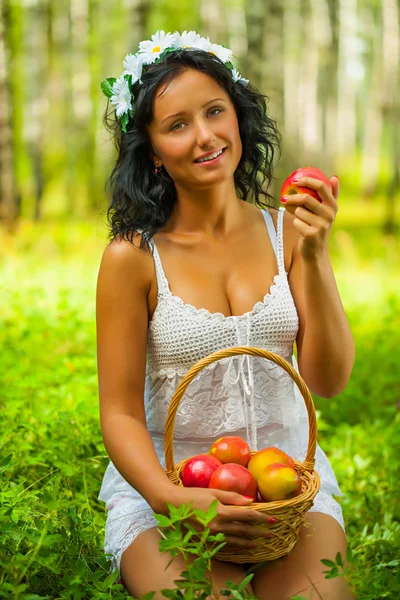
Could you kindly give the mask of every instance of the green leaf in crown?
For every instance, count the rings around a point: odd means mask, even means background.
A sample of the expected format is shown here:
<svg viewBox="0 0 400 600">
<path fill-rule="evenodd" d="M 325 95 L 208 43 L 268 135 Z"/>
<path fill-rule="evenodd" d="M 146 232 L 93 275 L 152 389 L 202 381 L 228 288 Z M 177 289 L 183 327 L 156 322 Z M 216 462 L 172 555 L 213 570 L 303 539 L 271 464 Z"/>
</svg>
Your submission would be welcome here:
<svg viewBox="0 0 400 600">
<path fill-rule="evenodd" d="M 116 81 L 116 78 L 111 77 L 106 79 L 101 82 L 101 89 L 105 96 L 109 98 L 113 95 L 113 89 L 112 91 L 113 86 Z"/>
</svg>

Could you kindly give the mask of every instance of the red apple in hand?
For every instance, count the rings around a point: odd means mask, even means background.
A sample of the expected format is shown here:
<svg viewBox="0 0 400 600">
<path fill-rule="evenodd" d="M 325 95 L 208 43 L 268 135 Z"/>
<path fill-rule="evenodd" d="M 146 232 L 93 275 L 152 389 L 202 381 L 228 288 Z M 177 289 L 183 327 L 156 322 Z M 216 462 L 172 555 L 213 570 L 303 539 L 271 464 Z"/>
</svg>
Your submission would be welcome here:
<svg viewBox="0 0 400 600">
<path fill-rule="evenodd" d="M 184 466 L 181 473 L 181 479 L 184 487 L 195 487 L 208 488 L 212 474 L 222 465 L 221 461 L 207 454 L 200 454 L 202 455 L 197 455 L 189 459 Z"/>
<path fill-rule="evenodd" d="M 322 202 L 322 200 L 319 196 L 316 190 L 305 186 L 300 186 L 295 182 L 293 182 L 293 178 L 299 179 L 303 177 L 307 177 L 323 181 L 329 188 L 332 192 L 332 184 L 331 182 L 322 171 L 315 167 L 308 166 L 303 168 L 298 169 L 291 174 L 284 182 L 282 186 L 280 196 L 288 196 L 307 193 L 320 202 Z M 292 215 L 294 212 L 299 205 L 284 205 L 285 207 Z"/>
<path fill-rule="evenodd" d="M 210 449 L 209 454 L 217 458 L 223 463 L 236 463 L 246 468 L 251 456 L 251 451 L 249 446 L 245 440 L 237 436 L 226 436 L 220 438 L 214 442 Z"/>
<path fill-rule="evenodd" d="M 243 466 L 233 463 L 227 463 L 229 464 L 224 464 L 215 471 L 212 476 L 209 484 L 209 488 L 217 489 L 227 491 L 235 492 L 251 498 L 254 500 L 257 495 L 257 486 L 256 481 L 249 471 Z"/>
</svg>

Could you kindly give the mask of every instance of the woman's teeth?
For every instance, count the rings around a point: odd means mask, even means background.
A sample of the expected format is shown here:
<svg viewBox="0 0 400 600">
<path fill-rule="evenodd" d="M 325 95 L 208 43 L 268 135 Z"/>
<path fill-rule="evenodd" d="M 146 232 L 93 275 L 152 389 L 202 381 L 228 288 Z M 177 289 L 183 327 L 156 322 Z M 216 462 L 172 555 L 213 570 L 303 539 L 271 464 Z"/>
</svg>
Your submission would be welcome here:
<svg viewBox="0 0 400 600">
<path fill-rule="evenodd" d="M 223 150 L 222 149 L 206 157 L 199 159 L 198 159 L 194 162 L 203 162 L 214 159 L 215 158 L 221 154 L 222 154 Z"/>
</svg>

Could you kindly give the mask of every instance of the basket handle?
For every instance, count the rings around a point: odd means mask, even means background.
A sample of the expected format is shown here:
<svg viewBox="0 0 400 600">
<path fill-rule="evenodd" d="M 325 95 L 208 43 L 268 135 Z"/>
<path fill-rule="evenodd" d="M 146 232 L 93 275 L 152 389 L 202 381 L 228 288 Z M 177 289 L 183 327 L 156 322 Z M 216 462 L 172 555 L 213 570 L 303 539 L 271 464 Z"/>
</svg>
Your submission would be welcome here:
<svg viewBox="0 0 400 600">
<path fill-rule="evenodd" d="M 308 414 L 309 428 L 309 434 L 307 454 L 303 464 L 304 469 L 312 473 L 315 465 L 315 457 L 317 434 L 317 428 L 315 408 L 310 392 L 305 382 L 289 362 L 288 362 L 279 355 L 267 350 L 261 348 L 245 346 L 238 346 L 217 351 L 200 360 L 192 366 L 183 378 L 177 388 L 172 398 L 170 403 L 166 420 L 164 438 L 164 447 L 166 470 L 171 473 L 175 471 L 173 451 L 173 439 L 174 425 L 177 412 L 181 399 L 189 384 L 200 371 L 210 364 L 214 362 L 227 357 L 245 354 L 262 357 L 271 361 L 282 367 L 296 383 L 305 402 Z"/>
</svg>

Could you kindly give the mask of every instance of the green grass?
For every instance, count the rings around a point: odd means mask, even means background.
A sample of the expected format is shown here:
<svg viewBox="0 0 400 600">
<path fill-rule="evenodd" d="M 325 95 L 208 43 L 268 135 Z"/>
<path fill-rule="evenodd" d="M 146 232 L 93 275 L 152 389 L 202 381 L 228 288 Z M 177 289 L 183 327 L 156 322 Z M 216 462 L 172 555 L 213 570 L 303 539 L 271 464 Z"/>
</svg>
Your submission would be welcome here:
<svg viewBox="0 0 400 600">
<path fill-rule="evenodd" d="M 109 576 L 110 563 L 102 553 L 105 519 L 104 505 L 96 499 L 108 460 L 102 443 L 99 423 L 95 342 L 95 290 L 98 267 L 106 239 L 104 226 L 98 219 L 86 222 L 41 223 L 22 222 L 17 236 L 0 235 L 0 445 L 0 598 L 30 599 L 41 598 L 127 598 L 123 588 L 112 584 L 116 576 Z M 374 600 L 400 597 L 399 459 L 400 455 L 399 403 L 400 291 L 399 239 L 381 235 L 376 211 L 369 212 L 372 218 L 352 221 L 348 214 L 358 214 L 355 204 L 340 212 L 331 237 L 331 253 L 340 292 L 356 341 L 356 362 L 350 383 L 339 397 L 329 400 L 314 397 L 319 421 L 319 440 L 331 461 L 345 495 L 341 498 L 349 541 L 356 567 L 352 580 L 359 599 Z"/>
</svg>

